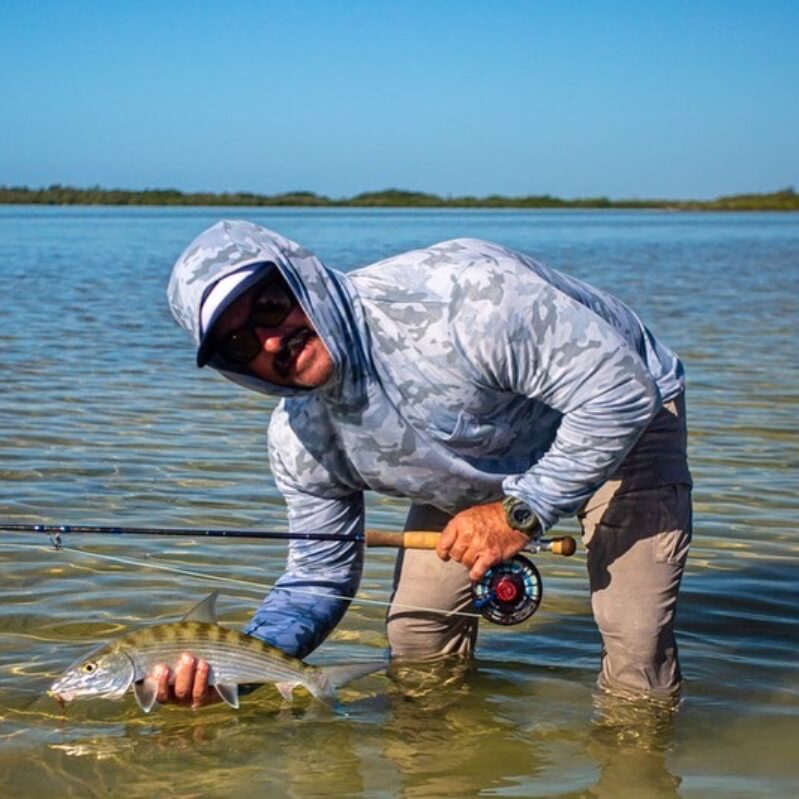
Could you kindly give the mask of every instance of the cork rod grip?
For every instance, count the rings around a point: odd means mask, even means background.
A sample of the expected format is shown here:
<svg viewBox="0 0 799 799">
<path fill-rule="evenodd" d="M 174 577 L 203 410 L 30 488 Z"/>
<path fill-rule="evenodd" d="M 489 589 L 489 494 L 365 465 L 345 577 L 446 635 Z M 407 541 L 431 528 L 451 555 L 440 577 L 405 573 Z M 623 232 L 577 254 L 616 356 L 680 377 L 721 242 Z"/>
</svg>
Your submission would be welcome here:
<svg viewBox="0 0 799 799">
<path fill-rule="evenodd" d="M 387 547 L 413 549 L 435 549 L 440 536 L 439 532 L 417 531 L 407 531 L 402 533 L 368 529 L 365 534 L 365 538 L 367 547 Z"/>
</svg>

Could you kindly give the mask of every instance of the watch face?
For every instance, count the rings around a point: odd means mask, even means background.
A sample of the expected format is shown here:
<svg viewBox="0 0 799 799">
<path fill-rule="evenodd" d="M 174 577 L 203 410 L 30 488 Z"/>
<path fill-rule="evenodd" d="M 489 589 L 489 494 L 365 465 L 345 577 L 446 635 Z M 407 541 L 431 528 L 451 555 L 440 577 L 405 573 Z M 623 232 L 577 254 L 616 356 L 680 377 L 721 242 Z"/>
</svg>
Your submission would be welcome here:
<svg viewBox="0 0 799 799">
<path fill-rule="evenodd" d="M 520 503 L 513 507 L 511 514 L 513 520 L 517 525 L 526 526 L 531 522 L 533 515 L 532 510 L 528 507 Z"/>
<path fill-rule="evenodd" d="M 527 504 L 522 501 L 512 497 L 507 497 L 503 503 L 508 524 L 515 529 L 528 533 L 536 527 L 537 519 L 532 509 Z"/>
</svg>

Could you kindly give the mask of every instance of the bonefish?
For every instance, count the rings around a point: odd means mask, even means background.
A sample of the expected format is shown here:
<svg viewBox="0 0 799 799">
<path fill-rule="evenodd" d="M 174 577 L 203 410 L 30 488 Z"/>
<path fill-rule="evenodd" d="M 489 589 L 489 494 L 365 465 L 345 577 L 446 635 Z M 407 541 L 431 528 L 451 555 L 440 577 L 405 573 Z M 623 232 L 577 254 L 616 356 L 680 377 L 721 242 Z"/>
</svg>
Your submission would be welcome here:
<svg viewBox="0 0 799 799">
<path fill-rule="evenodd" d="M 215 606 L 219 591 L 214 591 L 177 622 L 155 625 L 135 631 L 93 650 L 76 661 L 53 683 L 48 693 L 64 703 L 80 697 L 120 698 L 132 687 L 136 700 L 143 711 L 149 712 L 156 703 L 155 681 L 145 679 L 156 664 L 165 663 L 174 670 L 182 652 L 188 651 L 209 663 L 209 683 L 226 703 L 234 708 L 239 708 L 239 685 L 245 684 L 273 683 L 286 700 L 291 700 L 294 687 L 301 686 L 333 709 L 336 704 L 335 688 L 386 667 L 381 661 L 314 667 L 256 638 L 218 625 Z"/>
</svg>

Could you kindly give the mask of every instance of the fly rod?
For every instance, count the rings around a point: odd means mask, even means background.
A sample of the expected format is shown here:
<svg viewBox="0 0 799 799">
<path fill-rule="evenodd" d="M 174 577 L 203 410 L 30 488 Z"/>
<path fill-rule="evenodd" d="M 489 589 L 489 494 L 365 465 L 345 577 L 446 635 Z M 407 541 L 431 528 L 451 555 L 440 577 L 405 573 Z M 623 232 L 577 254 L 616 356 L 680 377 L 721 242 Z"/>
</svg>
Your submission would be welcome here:
<svg viewBox="0 0 799 799">
<path fill-rule="evenodd" d="M 41 533 L 52 536 L 57 544 L 62 534 L 79 534 L 128 535 L 182 537 L 240 538 L 254 539 L 285 540 L 351 541 L 363 543 L 368 547 L 381 547 L 411 549 L 436 549 L 440 532 L 414 531 L 397 532 L 372 529 L 367 529 L 364 534 L 346 535 L 331 533 L 310 533 L 254 530 L 250 529 L 162 528 L 88 525 L 25 524 L 0 522 L 0 531 L 20 533 Z M 546 551 L 565 556 L 573 554 L 577 545 L 571 535 L 549 539 L 541 538 L 531 540 L 524 549 L 533 552 Z"/>
<path fill-rule="evenodd" d="M 47 534 L 56 550 L 62 548 L 62 535 L 81 534 L 233 538 L 280 540 L 348 541 L 362 543 L 369 547 L 434 550 L 441 533 L 425 531 L 394 532 L 371 529 L 356 535 L 268 531 L 245 529 L 163 528 L 80 525 L 22 524 L 0 522 L 0 530 L 15 533 L 30 533 Z M 536 611 L 542 599 L 542 583 L 540 574 L 534 564 L 520 553 L 490 568 L 479 581 L 471 585 L 474 607 L 489 621 L 504 625 L 518 624 L 528 618 Z M 570 535 L 552 538 L 532 538 L 523 549 L 532 553 L 548 552 L 564 556 L 571 556 L 576 550 L 576 542 Z"/>
</svg>

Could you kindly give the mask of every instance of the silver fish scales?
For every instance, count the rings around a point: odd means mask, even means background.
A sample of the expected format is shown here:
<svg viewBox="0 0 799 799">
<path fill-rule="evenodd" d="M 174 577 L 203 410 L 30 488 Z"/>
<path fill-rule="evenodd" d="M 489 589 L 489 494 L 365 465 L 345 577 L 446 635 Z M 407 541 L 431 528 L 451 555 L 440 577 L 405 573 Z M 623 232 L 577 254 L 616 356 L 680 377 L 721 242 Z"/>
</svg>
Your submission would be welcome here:
<svg viewBox="0 0 799 799">
<path fill-rule="evenodd" d="M 239 708 L 239 685 L 273 683 L 285 699 L 290 700 L 295 687 L 302 686 L 318 699 L 334 709 L 336 704 L 336 688 L 353 680 L 384 668 L 383 662 L 367 662 L 316 667 L 305 663 L 258 639 L 235 630 L 222 627 L 217 623 L 215 607 L 217 590 L 195 607 L 179 622 L 160 624 L 135 631 L 91 651 L 72 664 L 51 686 L 48 694 L 65 702 L 81 697 L 120 698 L 131 688 L 141 709 L 148 713 L 156 703 L 155 686 L 145 678 L 156 664 L 164 663 L 174 669 L 182 653 L 188 651 L 209 663 L 209 683 L 229 706 Z"/>
</svg>

